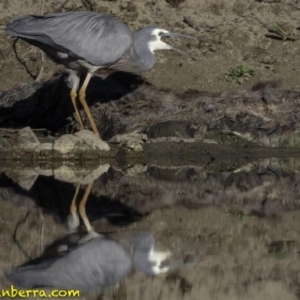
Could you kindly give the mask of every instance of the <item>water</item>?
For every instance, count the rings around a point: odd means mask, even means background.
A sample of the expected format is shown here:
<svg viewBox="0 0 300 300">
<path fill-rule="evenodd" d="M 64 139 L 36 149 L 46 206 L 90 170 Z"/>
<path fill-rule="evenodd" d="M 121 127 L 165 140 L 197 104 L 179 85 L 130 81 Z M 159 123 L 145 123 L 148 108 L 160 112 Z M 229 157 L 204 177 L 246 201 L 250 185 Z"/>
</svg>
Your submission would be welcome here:
<svg viewBox="0 0 300 300">
<path fill-rule="evenodd" d="M 65 257 L 80 250 L 83 256 L 76 255 L 74 259 L 56 260 L 58 274 L 76 274 L 67 289 L 86 288 L 81 293 L 80 299 L 264 299 L 299 299 L 300 267 L 299 261 L 300 241 L 299 237 L 300 225 L 299 211 L 300 197 L 299 158 L 289 158 L 258 158 L 241 163 L 236 160 L 217 161 L 177 166 L 134 164 L 119 165 L 92 163 L 78 165 L 70 162 L 50 168 L 46 166 L 1 166 L 0 187 L 1 210 L 0 215 L 1 238 L 0 243 L 0 261 L 3 271 L 0 276 L 1 289 L 10 289 L 12 283 L 5 278 L 4 273 L 16 267 L 33 260 L 38 264 L 42 255 L 48 255 L 46 261 L 51 257 Z M 95 265 L 93 255 L 103 258 L 103 264 L 112 257 L 109 267 L 115 262 L 115 270 L 128 261 L 129 253 L 135 253 L 131 244 L 142 235 L 150 244 L 135 244 L 135 250 L 143 255 L 123 272 L 116 271 L 108 286 L 100 290 L 87 285 L 91 283 L 93 278 L 108 278 L 106 271 L 101 275 L 94 270 Z M 147 266 L 147 258 L 152 245 L 157 252 L 152 257 L 153 264 Z M 169 266 L 169 271 L 153 276 L 154 270 L 166 271 Z M 123 254 L 113 257 L 115 249 L 119 249 Z M 76 218 L 76 212 L 81 215 L 79 227 Z M 63 286 L 69 280 L 58 279 Z M 105 252 L 106 246 L 114 250 Z M 173 254 L 169 257 L 165 254 L 169 252 Z M 34 278 L 27 274 L 24 278 Z M 42 276 L 38 276 L 35 280 L 41 280 Z M 77 190 L 78 194 L 71 205 Z M 41 291 L 51 292 L 49 288 Z M 102 241 L 108 242 L 103 247 Z M 105 235 L 99 237 L 97 232 Z"/>
</svg>

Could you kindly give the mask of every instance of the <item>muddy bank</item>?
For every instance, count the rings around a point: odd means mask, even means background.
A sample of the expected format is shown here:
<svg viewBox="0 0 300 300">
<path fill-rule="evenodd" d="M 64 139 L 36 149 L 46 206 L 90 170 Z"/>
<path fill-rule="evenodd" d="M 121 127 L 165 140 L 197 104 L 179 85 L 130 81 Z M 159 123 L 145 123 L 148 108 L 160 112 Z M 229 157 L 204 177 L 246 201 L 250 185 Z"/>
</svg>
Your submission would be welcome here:
<svg viewBox="0 0 300 300">
<path fill-rule="evenodd" d="M 184 92 L 178 92 L 152 86 L 139 77 L 122 73 L 108 75 L 104 80 L 98 77 L 93 78 L 88 90 L 87 97 L 95 121 L 104 139 L 108 140 L 115 135 L 134 132 L 146 133 L 149 138 L 172 137 L 187 139 L 198 139 L 207 140 L 220 146 L 239 147 L 269 147 L 295 149 L 299 148 L 299 116 L 296 112 L 300 109 L 299 92 L 279 88 L 280 82 L 268 81 L 260 82 L 248 90 L 242 90 L 234 92 L 210 93 L 197 90 L 188 90 Z M 43 84 L 37 83 L 23 84 L 0 95 L 0 126 L 8 128 L 20 128 L 28 126 L 34 129 L 42 128 L 51 135 L 60 135 L 74 132 L 78 130 L 71 103 L 68 88 L 65 86 L 63 76 Z M 85 123 L 88 127 L 87 119 L 83 117 Z"/>
<path fill-rule="evenodd" d="M 238 165 L 237 161 L 217 162 L 211 166 L 209 162 L 196 165 L 171 167 L 152 165 L 146 165 L 138 162 L 120 166 L 107 163 L 96 162 L 83 165 L 66 162 L 60 165 L 41 164 L 37 166 L 22 165 L 13 167 L 6 165 L 0 165 L 3 180 L 2 193 L 9 202 L 19 198 L 20 186 L 24 193 L 38 205 L 46 207 L 50 204 L 58 207 L 53 210 L 67 212 L 70 204 L 72 192 L 76 183 L 86 184 L 95 182 L 88 204 L 88 212 L 97 218 L 94 213 L 100 210 L 106 211 L 109 206 L 116 208 L 118 204 L 140 216 L 145 216 L 157 210 L 178 206 L 182 206 L 192 210 L 210 206 L 220 207 L 224 210 L 262 217 L 279 216 L 288 211 L 296 211 L 300 209 L 299 194 L 299 177 L 296 171 L 299 166 L 299 158 L 264 158 Z M 55 194 L 59 194 L 64 191 L 63 197 L 56 199 Z M 99 201 L 106 207 L 98 206 Z M 51 192 L 46 186 L 52 186 Z M 4 191 L 8 189 L 9 193 Z"/>
</svg>

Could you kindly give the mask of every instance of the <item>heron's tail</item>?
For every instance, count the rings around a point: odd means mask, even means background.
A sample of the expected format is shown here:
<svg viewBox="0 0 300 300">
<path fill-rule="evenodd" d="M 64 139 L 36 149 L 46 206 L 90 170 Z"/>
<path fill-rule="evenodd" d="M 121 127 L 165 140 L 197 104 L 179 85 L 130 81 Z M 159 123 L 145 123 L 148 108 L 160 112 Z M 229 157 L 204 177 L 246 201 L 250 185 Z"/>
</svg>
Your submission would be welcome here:
<svg viewBox="0 0 300 300">
<path fill-rule="evenodd" d="M 25 15 L 18 18 L 6 26 L 5 30 L 7 34 L 20 38 L 33 45 L 39 47 L 47 52 L 48 47 L 57 49 L 64 52 L 66 49 L 62 46 L 56 43 L 49 37 L 47 33 L 53 24 L 50 20 L 54 19 L 50 16 L 52 15 L 46 16 Z"/>
<path fill-rule="evenodd" d="M 43 287 L 44 285 L 44 270 L 42 269 L 36 269 L 24 267 L 22 268 L 18 268 L 11 270 L 5 274 L 7 279 L 11 282 L 17 287 L 26 288 L 30 288 Z"/>
<path fill-rule="evenodd" d="M 29 20 L 34 18 L 32 16 L 26 15 L 27 16 L 23 16 L 13 21 L 12 23 L 8 24 L 7 25 L 5 29 L 6 33 L 7 33 L 13 36 L 24 37 L 30 36 L 30 32 L 31 26 L 27 26 Z"/>
</svg>

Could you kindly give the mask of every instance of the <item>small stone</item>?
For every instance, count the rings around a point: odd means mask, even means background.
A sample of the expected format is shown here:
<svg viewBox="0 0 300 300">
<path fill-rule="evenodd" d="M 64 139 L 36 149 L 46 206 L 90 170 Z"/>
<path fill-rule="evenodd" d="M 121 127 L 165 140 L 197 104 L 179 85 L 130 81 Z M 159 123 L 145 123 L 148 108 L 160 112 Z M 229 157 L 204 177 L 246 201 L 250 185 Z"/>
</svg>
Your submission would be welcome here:
<svg viewBox="0 0 300 300">
<path fill-rule="evenodd" d="M 26 127 L 22 129 L 17 133 L 16 145 L 17 147 L 26 150 L 32 150 L 40 144 L 40 143 L 33 131 L 32 131 L 30 127 Z"/>
<path fill-rule="evenodd" d="M 92 132 L 88 130 L 83 130 L 74 134 L 75 136 L 79 138 L 95 150 L 106 151 L 110 151 L 110 149 L 109 145 L 98 137 Z"/>
<path fill-rule="evenodd" d="M 51 143 L 44 143 L 37 145 L 34 149 L 35 152 L 38 152 L 46 150 L 52 150 L 53 148 L 53 144 Z"/>
<path fill-rule="evenodd" d="M 140 152 L 144 150 L 143 149 L 142 144 L 148 139 L 146 134 L 142 134 L 133 132 L 134 133 L 123 134 L 119 134 L 113 137 L 109 140 L 109 142 L 114 143 L 120 143 L 122 147 L 123 146 L 124 146 L 136 152 Z"/>
<path fill-rule="evenodd" d="M 66 154 L 74 150 L 75 146 L 80 140 L 79 138 L 75 136 L 70 134 L 68 134 L 61 136 L 61 137 L 54 141 L 53 150 L 55 150 L 63 154 Z"/>
</svg>

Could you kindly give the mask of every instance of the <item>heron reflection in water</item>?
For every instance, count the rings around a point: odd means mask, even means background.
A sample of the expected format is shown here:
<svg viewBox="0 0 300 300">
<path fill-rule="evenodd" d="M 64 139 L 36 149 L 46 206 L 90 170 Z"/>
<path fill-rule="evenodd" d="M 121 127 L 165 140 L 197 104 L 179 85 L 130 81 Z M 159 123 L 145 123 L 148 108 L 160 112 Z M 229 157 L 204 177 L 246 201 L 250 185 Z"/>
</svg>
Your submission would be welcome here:
<svg viewBox="0 0 300 300">
<path fill-rule="evenodd" d="M 87 233 L 72 247 L 61 248 L 54 257 L 45 256 L 45 259 L 41 258 L 38 263 L 25 265 L 9 271 L 6 275 L 8 280 L 18 287 L 27 288 L 47 287 L 67 289 L 78 289 L 85 291 L 110 286 L 116 284 L 128 275 L 131 271 L 134 268 L 150 275 L 154 275 L 166 272 L 177 265 L 162 263 L 171 256 L 171 252 L 159 252 L 154 250 L 155 241 L 153 235 L 147 231 L 138 231 L 122 232 L 110 235 L 99 234 L 94 231 L 85 213 L 85 205 L 94 183 L 89 183 L 79 205 L 79 214 L 83 220 Z M 72 234 L 79 226 L 79 219 L 77 212 L 76 200 L 81 185 L 78 184 L 70 209 L 70 219 L 68 223 Z"/>
</svg>

